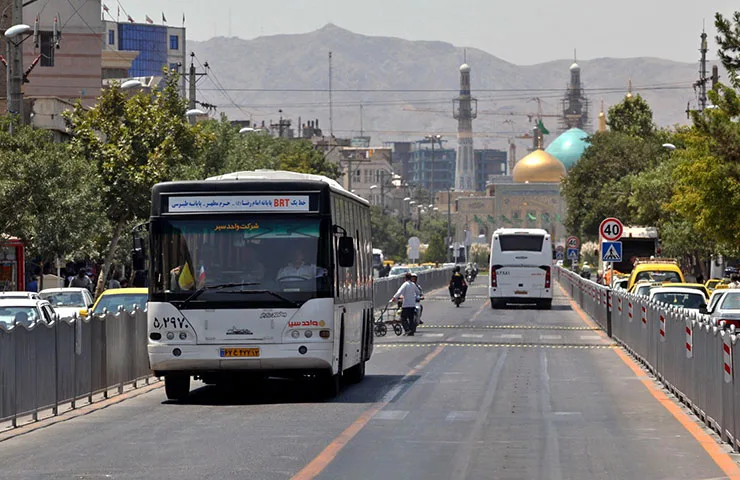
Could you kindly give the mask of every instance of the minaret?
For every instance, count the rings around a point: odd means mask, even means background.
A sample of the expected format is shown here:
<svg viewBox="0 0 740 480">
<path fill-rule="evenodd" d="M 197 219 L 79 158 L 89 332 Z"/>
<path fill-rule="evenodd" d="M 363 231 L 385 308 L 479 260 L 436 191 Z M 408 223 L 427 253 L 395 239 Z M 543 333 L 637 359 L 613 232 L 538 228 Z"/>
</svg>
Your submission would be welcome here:
<svg viewBox="0 0 740 480">
<path fill-rule="evenodd" d="M 601 104 L 601 110 L 599 114 L 598 115 L 598 131 L 601 132 L 606 132 L 607 128 L 606 119 L 606 115 L 604 111 L 604 103 L 602 99 Z"/>
<path fill-rule="evenodd" d="M 476 180 L 476 167 L 474 159 L 472 121 L 477 115 L 477 100 L 471 97 L 470 66 L 464 63 L 460 68 L 460 92 L 459 97 L 453 100 L 453 110 L 454 118 L 458 120 L 458 145 L 455 174 L 455 189 L 459 191 L 473 191 L 477 189 Z"/>
<path fill-rule="evenodd" d="M 562 107 L 563 113 L 560 122 L 560 129 L 564 131 L 571 128 L 578 128 L 588 130 L 590 125 L 588 112 L 589 106 L 589 102 L 586 96 L 581 80 L 581 68 L 578 64 L 574 53 L 574 60 L 569 69 L 570 73 L 570 81 L 565 94 L 562 100 Z"/>
</svg>

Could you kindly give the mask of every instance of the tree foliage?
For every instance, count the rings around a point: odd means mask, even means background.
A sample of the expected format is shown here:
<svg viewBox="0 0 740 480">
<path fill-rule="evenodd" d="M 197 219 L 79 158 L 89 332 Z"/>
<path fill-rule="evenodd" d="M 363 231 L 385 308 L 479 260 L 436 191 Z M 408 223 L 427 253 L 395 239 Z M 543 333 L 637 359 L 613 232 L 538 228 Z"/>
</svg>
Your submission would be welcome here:
<svg viewBox="0 0 740 480">
<path fill-rule="evenodd" d="M 612 132 L 625 134 L 642 138 L 646 138 L 653 134 L 655 130 L 652 110 L 647 102 L 639 95 L 633 96 L 628 96 L 621 102 L 616 104 L 609 108 L 607 118 L 607 124 Z"/>
</svg>

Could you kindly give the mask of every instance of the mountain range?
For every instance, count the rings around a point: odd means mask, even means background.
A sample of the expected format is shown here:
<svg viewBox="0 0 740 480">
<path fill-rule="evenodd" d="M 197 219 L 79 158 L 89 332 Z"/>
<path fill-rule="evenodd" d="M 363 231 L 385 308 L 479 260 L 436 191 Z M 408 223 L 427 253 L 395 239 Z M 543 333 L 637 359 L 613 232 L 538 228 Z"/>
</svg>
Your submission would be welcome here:
<svg viewBox="0 0 740 480">
<path fill-rule="evenodd" d="M 248 40 L 232 37 L 216 37 L 203 42 L 190 41 L 188 47 L 195 53 L 197 61 L 209 65 L 208 75 L 197 83 L 199 100 L 215 105 L 230 118 L 277 124 L 280 118 L 291 119 L 295 129 L 300 116 L 302 123 L 317 118 L 325 136 L 331 129 L 336 137 L 348 137 L 362 133 L 372 137 L 374 146 L 389 140 L 418 140 L 429 133 L 442 133 L 454 147 L 457 122 L 452 117 L 452 101 L 459 88 L 459 67 L 464 61 L 471 66 L 472 93 L 478 100 L 478 118 L 474 121 L 475 147 L 506 147 L 507 138 L 523 135 L 532 128 L 528 114 L 544 113 L 543 122 L 551 133 L 546 142 L 553 139 L 558 129 L 557 113 L 570 78 L 569 68 L 575 59 L 564 59 L 528 66 L 515 65 L 478 48 L 464 48 L 437 41 L 411 41 L 398 38 L 360 35 L 329 24 L 319 30 L 302 34 L 263 36 Z M 633 58 L 599 58 L 577 61 L 581 69 L 581 78 L 591 105 L 592 130 L 597 126 L 597 116 L 602 100 L 606 109 L 623 98 L 631 81 L 634 93 L 642 95 L 653 108 L 655 124 L 663 127 L 687 123 L 686 109 L 689 101 L 695 109 L 697 96 L 691 84 L 698 78 L 698 65 L 648 57 Z M 331 55 L 331 110 L 329 88 L 330 74 L 329 51 Z M 490 45 L 489 50 L 505 49 L 505 45 Z"/>
</svg>

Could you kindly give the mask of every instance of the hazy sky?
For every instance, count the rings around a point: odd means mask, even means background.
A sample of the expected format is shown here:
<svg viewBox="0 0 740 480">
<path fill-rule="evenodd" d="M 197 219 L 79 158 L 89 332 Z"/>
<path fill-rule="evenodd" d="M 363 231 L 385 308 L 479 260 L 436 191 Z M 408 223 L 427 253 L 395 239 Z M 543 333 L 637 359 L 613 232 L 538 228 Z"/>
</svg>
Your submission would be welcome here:
<svg viewBox="0 0 740 480">
<path fill-rule="evenodd" d="M 184 11 L 189 39 L 204 40 L 219 35 L 250 39 L 258 36 L 313 31 L 330 22 L 354 32 L 370 35 L 393 36 L 414 40 L 438 40 L 481 49 L 516 64 L 528 64 L 571 57 L 576 47 L 580 58 L 653 56 L 692 63 L 698 59 L 699 34 L 704 20 L 711 41 L 714 36 L 713 16 L 716 11 L 730 16 L 740 5 L 729 0 L 692 1 L 684 0 L 626 0 L 616 1 L 582 0 L 363 0 L 156 0 L 120 0 L 120 5 L 138 22 L 143 22 L 146 14 L 159 24 L 163 11 L 170 24 L 180 25 Z M 117 5 L 116 0 L 103 0 L 115 16 Z M 717 47 L 710 41 L 711 59 Z M 122 10 L 121 19 L 126 20 Z"/>
</svg>

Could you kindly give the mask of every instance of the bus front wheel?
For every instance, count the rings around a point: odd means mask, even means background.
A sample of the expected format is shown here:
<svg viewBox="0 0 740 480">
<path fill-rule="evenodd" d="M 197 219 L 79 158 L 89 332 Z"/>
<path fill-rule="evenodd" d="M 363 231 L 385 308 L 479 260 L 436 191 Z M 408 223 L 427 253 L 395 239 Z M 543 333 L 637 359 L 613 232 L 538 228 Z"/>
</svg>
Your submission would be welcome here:
<svg viewBox="0 0 740 480">
<path fill-rule="evenodd" d="M 354 384 L 360 383 L 364 379 L 366 370 L 366 362 L 361 360 L 358 364 L 348 369 L 344 374 L 344 375 L 349 383 Z"/>
<path fill-rule="evenodd" d="M 165 390 L 166 396 L 168 400 L 181 401 L 188 397 L 190 389 L 190 376 L 186 374 L 168 374 L 164 376 Z"/>
</svg>

